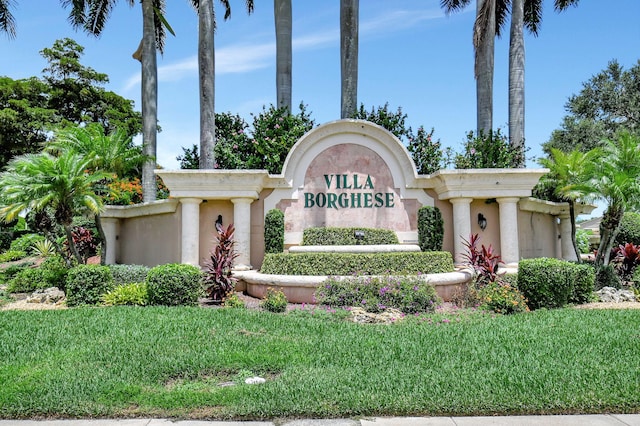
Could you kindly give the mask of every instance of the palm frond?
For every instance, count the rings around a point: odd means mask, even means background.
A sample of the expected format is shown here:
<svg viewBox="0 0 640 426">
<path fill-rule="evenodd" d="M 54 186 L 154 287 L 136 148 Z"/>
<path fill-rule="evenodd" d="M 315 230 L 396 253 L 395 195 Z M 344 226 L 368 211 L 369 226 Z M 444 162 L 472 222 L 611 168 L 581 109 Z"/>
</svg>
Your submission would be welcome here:
<svg viewBox="0 0 640 426">
<path fill-rule="evenodd" d="M 8 36 L 12 39 L 16 37 L 16 26 L 14 17 L 10 10 L 15 4 L 14 0 L 0 0 L 0 31 L 6 32 Z"/>
</svg>

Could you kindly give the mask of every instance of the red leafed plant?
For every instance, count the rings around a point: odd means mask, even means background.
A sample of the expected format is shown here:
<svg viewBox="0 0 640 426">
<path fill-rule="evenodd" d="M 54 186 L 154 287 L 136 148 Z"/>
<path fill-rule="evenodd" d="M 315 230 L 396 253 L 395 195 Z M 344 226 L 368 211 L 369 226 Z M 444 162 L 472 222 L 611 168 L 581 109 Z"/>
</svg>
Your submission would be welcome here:
<svg viewBox="0 0 640 426">
<path fill-rule="evenodd" d="M 640 261 L 640 245 L 635 245 L 632 243 L 627 243 L 623 245 L 622 244 L 612 250 L 614 255 L 614 262 L 620 266 L 617 267 L 623 278 L 630 277 L 635 267 Z"/>
<path fill-rule="evenodd" d="M 229 224 L 227 229 L 218 229 L 217 244 L 211 252 L 210 259 L 205 265 L 206 269 L 204 279 L 206 292 L 211 299 L 215 301 L 223 301 L 228 294 L 233 291 L 237 279 L 232 276 L 232 268 L 235 260 L 238 256 L 234 248 L 235 244 L 233 237 L 235 229 L 233 224 Z"/>
<path fill-rule="evenodd" d="M 504 263 L 500 255 L 496 253 L 492 245 L 486 246 L 482 245 L 478 249 L 479 238 L 478 234 L 471 234 L 469 241 L 462 239 L 467 250 L 463 255 L 469 265 L 473 268 L 477 275 L 476 283 L 478 287 L 482 287 L 491 282 L 495 282 L 499 279 L 498 272 L 499 265 Z"/>
</svg>

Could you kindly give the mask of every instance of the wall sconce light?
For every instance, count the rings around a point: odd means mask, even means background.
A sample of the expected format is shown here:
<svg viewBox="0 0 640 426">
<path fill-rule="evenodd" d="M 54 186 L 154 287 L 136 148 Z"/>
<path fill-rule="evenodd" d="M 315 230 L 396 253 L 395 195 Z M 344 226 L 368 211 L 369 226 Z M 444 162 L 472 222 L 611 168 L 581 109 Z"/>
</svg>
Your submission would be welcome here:
<svg viewBox="0 0 640 426">
<path fill-rule="evenodd" d="M 218 216 L 215 222 L 215 226 L 216 230 L 218 233 L 222 233 L 223 229 L 223 220 L 222 215 L 218 215 Z"/>
<path fill-rule="evenodd" d="M 478 213 L 478 224 L 482 231 L 484 231 L 486 228 L 487 224 L 487 220 L 485 216 L 481 213 Z"/>
<path fill-rule="evenodd" d="M 356 244 L 359 245 L 360 245 L 365 236 L 365 232 L 362 230 L 355 230 L 354 233 L 354 237 L 356 240 Z"/>
</svg>

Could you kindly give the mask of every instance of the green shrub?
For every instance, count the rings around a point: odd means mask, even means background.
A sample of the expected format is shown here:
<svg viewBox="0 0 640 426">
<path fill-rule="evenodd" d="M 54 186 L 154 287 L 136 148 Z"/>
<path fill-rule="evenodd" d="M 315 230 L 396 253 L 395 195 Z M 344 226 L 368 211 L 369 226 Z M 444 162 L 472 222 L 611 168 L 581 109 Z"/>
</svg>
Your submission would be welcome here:
<svg viewBox="0 0 640 426">
<path fill-rule="evenodd" d="M 572 269 L 572 277 L 573 289 L 569 301 L 570 303 L 579 304 L 583 304 L 591 301 L 595 286 L 596 273 L 593 265 L 587 264 L 573 264 Z"/>
<path fill-rule="evenodd" d="M 66 290 L 66 278 L 69 271 L 65 262 L 61 256 L 57 255 L 55 256 L 51 256 L 47 258 L 40 264 L 39 269 L 43 271 L 45 278 L 49 285 L 49 287 L 57 287 L 62 290 Z"/>
<path fill-rule="evenodd" d="M 359 244 L 368 245 L 374 245 L 399 244 L 397 236 L 394 231 L 385 229 L 362 228 L 314 227 L 303 230 L 303 236 L 302 245 L 355 245 Z M 354 231 L 364 231 L 364 239 L 360 242 L 355 238 Z"/>
<path fill-rule="evenodd" d="M 114 288 L 113 278 L 109 267 L 100 265 L 83 265 L 72 267 L 68 272 L 66 280 L 66 293 L 68 306 L 90 305 L 95 305 L 101 302 L 103 296 Z"/>
<path fill-rule="evenodd" d="M 41 235 L 32 233 L 30 234 L 26 234 L 12 241 L 10 246 L 10 250 L 15 251 L 30 252 L 31 248 L 36 242 L 45 240 L 45 237 Z"/>
<path fill-rule="evenodd" d="M 56 253 L 54 244 L 48 239 L 42 239 L 44 240 L 35 241 L 31 248 L 31 252 L 34 256 L 47 257 L 52 256 Z"/>
<path fill-rule="evenodd" d="M 524 296 L 517 288 L 507 283 L 491 282 L 484 286 L 479 292 L 479 296 L 482 308 L 491 311 L 502 314 L 510 314 L 526 312 L 529 310 Z"/>
<path fill-rule="evenodd" d="M 525 158 L 524 153 L 520 148 L 512 146 L 507 139 L 506 135 L 502 134 L 500 129 L 495 130 L 490 130 L 486 133 L 482 131 L 477 135 L 472 131 L 468 132 L 466 141 L 464 144 L 463 152 L 455 154 L 453 161 L 456 169 L 500 168 L 509 168 L 524 164 Z"/>
<path fill-rule="evenodd" d="M 147 276 L 149 304 L 153 305 L 180 306 L 184 305 L 191 306 L 197 305 L 199 297 L 204 295 L 202 283 L 203 276 L 200 268 L 193 265 L 183 264 L 166 264 L 151 268 Z"/>
<path fill-rule="evenodd" d="M 265 298 L 261 301 L 260 306 L 265 310 L 276 313 L 282 313 L 286 311 L 287 306 L 288 302 L 286 296 L 283 291 L 270 288 L 268 288 L 266 292 Z"/>
<path fill-rule="evenodd" d="M 595 286 L 596 289 L 601 289 L 604 287 L 612 287 L 617 289 L 621 288 L 622 284 L 620 279 L 613 265 L 609 264 L 605 266 L 602 266 L 596 271 Z"/>
<path fill-rule="evenodd" d="M 5 279 L 10 279 L 17 275 L 19 272 L 25 269 L 32 267 L 35 264 L 32 262 L 26 262 L 18 264 L 14 264 L 8 267 L 3 271 Z"/>
<path fill-rule="evenodd" d="M 292 275 L 350 275 L 354 274 L 367 275 L 380 275 L 384 274 L 401 275 L 411 275 L 450 272 L 454 270 L 453 261 L 450 252 L 397 252 L 393 253 L 296 253 L 266 254 L 262 265 L 261 272 L 267 274 Z"/>
<path fill-rule="evenodd" d="M 265 245 L 265 253 L 282 253 L 284 250 L 284 213 L 278 209 L 272 209 L 267 212 L 265 219 L 264 241 Z"/>
<path fill-rule="evenodd" d="M 591 235 L 591 231 L 583 229 L 576 229 L 576 241 L 579 252 L 585 254 L 590 253 L 590 249 L 589 236 Z"/>
<path fill-rule="evenodd" d="M 527 300 L 528 305 L 530 309 L 547 308 L 556 308 L 561 307 L 567 304 L 572 293 L 574 273 L 572 268 L 573 264 L 569 262 L 557 259 L 549 258 L 538 258 L 534 259 L 524 259 L 519 262 L 517 286 Z"/>
<path fill-rule="evenodd" d="M 9 262 L 19 260 L 24 258 L 28 256 L 27 255 L 26 251 L 16 250 L 10 249 L 0 254 L 0 262 Z"/>
<path fill-rule="evenodd" d="M 422 312 L 432 312 L 441 301 L 432 285 L 417 276 L 404 277 L 390 276 L 358 276 L 360 277 L 340 278 L 330 277 L 321 285 L 317 289 L 315 293 L 315 300 L 318 304 L 336 307 L 361 307 L 370 312 L 380 312 L 388 308 L 398 309 L 407 314 Z"/>
<path fill-rule="evenodd" d="M 619 231 L 616 237 L 614 246 L 623 245 L 626 243 L 632 243 L 635 245 L 640 245 L 640 213 L 636 212 L 625 212 L 620 223 Z"/>
<path fill-rule="evenodd" d="M 230 294 L 225 298 L 223 302 L 223 306 L 229 308 L 245 308 L 245 304 L 244 303 L 237 294 L 236 292 Z"/>
<path fill-rule="evenodd" d="M 37 268 L 27 268 L 21 270 L 12 278 L 7 282 L 7 292 L 12 293 L 26 293 L 35 291 L 37 289 L 44 289 L 50 286 L 45 276 L 45 272 L 41 269 Z"/>
<path fill-rule="evenodd" d="M 128 284 L 118 285 L 110 291 L 103 295 L 102 299 L 104 304 L 109 306 L 124 305 L 145 306 L 148 302 L 148 291 L 146 282 L 132 282 Z"/>
<path fill-rule="evenodd" d="M 418 211 L 418 237 L 419 245 L 422 251 L 441 251 L 442 249 L 444 232 L 444 224 L 440 210 L 436 207 L 428 206 L 423 206 Z"/>
<path fill-rule="evenodd" d="M 150 268 L 143 265 L 115 264 L 117 265 L 108 265 L 111 271 L 115 284 L 118 285 L 143 282 L 146 280 Z"/>
</svg>

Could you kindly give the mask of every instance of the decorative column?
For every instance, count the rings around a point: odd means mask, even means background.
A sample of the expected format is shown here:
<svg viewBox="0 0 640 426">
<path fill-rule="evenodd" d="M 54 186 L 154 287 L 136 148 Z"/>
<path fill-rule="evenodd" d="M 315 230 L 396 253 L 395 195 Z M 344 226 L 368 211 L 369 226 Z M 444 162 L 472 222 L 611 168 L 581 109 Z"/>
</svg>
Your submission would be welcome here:
<svg viewBox="0 0 640 426">
<path fill-rule="evenodd" d="M 199 206 L 202 200 L 198 198 L 180 198 L 180 202 L 182 206 L 182 223 L 181 246 L 181 263 L 199 266 L 199 233 L 200 215 Z"/>
<path fill-rule="evenodd" d="M 250 246 L 251 224 L 251 212 L 250 208 L 253 198 L 232 198 L 231 201 L 234 206 L 234 220 L 235 234 L 234 232 L 235 248 L 238 255 L 235 263 L 234 270 L 248 270 L 252 269 L 250 262 Z"/>
<path fill-rule="evenodd" d="M 508 197 L 504 198 L 496 198 L 499 205 L 500 227 L 500 238 L 501 248 L 500 252 L 503 262 L 508 265 L 513 265 L 519 262 L 518 219 L 518 209 L 517 204 L 520 198 L 514 197 Z"/>
<path fill-rule="evenodd" d="M 470 204 L 473 199 L 471 198 L 453 198 L 449 200 L 453 207 L 453 220 L 454 242 L 454 262 L 457 266 L 463 264 L 465 260 L 463 256 L 465 251 L 463 240 L 468 240 L 471 233 L 471 223 Z"/>
<path fill-rule="evenodd" d="M 105 257 L 105 264 L 115 264 L 117 256 L 117 244 L 119 228 L 119 218 L 101 217 L 100 219 L 105 237 L 107 250 L 103 254 Z"/>
<path fill-rule="evenodd" d="M 564 214 L 559 216 L 560 221 L 559 225 L 560 229 L 561 257 L 562 259 L 570 261 L 578 261 L 577 256 L 573 244 L 571 236 L 571 223 L 569 215 Z"/>
</svg>

